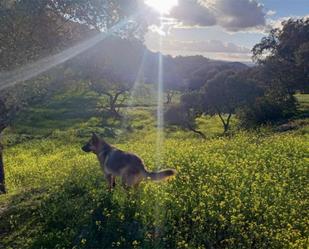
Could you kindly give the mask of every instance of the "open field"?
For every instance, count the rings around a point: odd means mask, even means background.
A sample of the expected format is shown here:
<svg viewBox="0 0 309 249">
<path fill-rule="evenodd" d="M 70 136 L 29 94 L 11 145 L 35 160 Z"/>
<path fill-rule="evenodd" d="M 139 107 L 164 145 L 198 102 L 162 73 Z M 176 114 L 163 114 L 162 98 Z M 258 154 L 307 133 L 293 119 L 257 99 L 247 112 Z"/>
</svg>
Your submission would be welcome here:
<svg viewBox="0 0 309 249">
<path fill-rule="evenodd" d="M 135 109 L 131 114 L 132 131 L 125 133 L 121 124 L 111 123 L 103 128 L 98 125 L 101 121 L 98 115 L 85 112 L 82 117 L 73 113 L 74 105 L 61 104 L 63 109 L 47 107 L 32 109 L 32 115 L 24 122 L 20 122 L 6 134 L 8 147 L 5 151 L 6 176 L 9 195 L 0 196 L 0 248 L 236 248 L 307 248 L 309 244 L 308 199 L 309 132 L 307 118 L 301 121 L 303 125 L 293 131 L 277 133 L 266 127 L 258 131 L 247 132 L 234 130 L 229 136 L 217 136 L 223 131 L 217 118 L 204 118 L 199 121 L 201 129 L 207 132 L 208 139 L 203 141 L 191 133 L 169 128 L 167 129 L 161 158 L 157 158 L 155 119 L 151 114 L 154 110 L 147 108 Z M 129 150 L 141 156 L 149 169 L 153 169 L 168 167 L 177 169 L 178 175 L 169 181 L 160 183 L 144 182 L 138 190 L 126 192 L 119 184 L 111 194 L 107 191 L 102 173 L 94 155 L 83 153 L 80 148 L 87 139 L 91 130 L 96 130 L 107 137 L 108 141 L 125 150 Z M 57 124 L 46 120 L 57 111 L 62 113 L 62 122 L 56 131 Z M 301 96 L 303 111 L 308 97 Z M 40 117 L 44 114 L 46 119 Z"/>
<path fill-rule="evenodd" d="M 132 1 L 94 0 L 0 0 L 0 249 L 284 249 L 309 249 L 309 9 L 308 0 L 240 0 L 138 0 Z"/>
</svg>

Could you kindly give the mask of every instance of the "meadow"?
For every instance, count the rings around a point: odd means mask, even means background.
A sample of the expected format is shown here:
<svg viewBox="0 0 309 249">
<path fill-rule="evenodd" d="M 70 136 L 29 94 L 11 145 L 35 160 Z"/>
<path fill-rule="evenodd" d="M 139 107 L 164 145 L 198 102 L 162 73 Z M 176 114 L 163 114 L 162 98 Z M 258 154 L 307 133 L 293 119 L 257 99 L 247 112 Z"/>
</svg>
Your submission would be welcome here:
<svg viewBox="0 0 309 249">
<path fill-rule="evenodd" d="M 130 129 L 123 129 L 123 125 L 106 119 L 104 127 L 100 126 L 100 117 L 93 111 L 91 97 L 84 94 L 73 98 L 59 97 L 47 106 L 34 107 L 22 116 L 15 126 L 5 133 L 6 150 L 4 155 L 6 167 L 6 180 L 9 194 L 0 196 L 0 248 L 200 248 L 309 248 L 309 232 L 308 201 L 309 129 L 308 120 L 304 114 L 309 96 L 301 96 L 300 120 L 291 121 L 298 125 L 297 129 L 291 131 L 279 133 L 268 127 L 263 127 L 258 130 L 244 131 L 235 128 L 228 135 L 223 136 L 218 118 L 203 117 L 198 123 L 207 135 L 207 140 L 202 140 L 192 133 L 183 131 L 173 127 L 166 128 L 160 157 L 157 152 L 155 119 L 153 107 L 140 107 L 130 111 Z M 86 154 L 79 149 L 88 139 L 91 131 L 96 131 L 117 147 L 136 153 L 143 159 L 147 168 L 153 170 L 167 167 L 177 169 L 178 173 L 175 177 L 167 181 L 158 183 L 147 181 L 143 182 L 138 190 L 125 191 L 118 183 L 113 193 L 108 192 L 103 176 L 96 158 L 93 154 Z M 81 97 L 85 105 L 82 114 L 77 113 L 75 102 L 79 102 Z M 233 123 L 236 128 L 237 121 L 234 117 Z"/>
</svg>

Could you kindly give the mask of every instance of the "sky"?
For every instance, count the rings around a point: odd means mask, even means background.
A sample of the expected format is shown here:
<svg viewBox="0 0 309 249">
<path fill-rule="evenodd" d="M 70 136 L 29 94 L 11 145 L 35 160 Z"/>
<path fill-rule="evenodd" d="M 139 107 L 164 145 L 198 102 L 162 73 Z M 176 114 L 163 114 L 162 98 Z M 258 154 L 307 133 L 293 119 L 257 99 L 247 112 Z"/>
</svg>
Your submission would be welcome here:
<svg viewBox="0 0 309 249">
<path fill-rule="evenodd" d="M 157 51 L 174 56 L 183 55 L 202 55 L 211 59 L 234 61 L 247 62 L 251 62 L 251 48 L 263 38 L 271 28 L 280 27 L 281 22 L 290 18 L 309 17 L 309 0 L 144 0 L 149 9 L 149 19 L 151 24 L 145 38 L 145 45 L 151 50 L 157 52 Z"/>
</svg>

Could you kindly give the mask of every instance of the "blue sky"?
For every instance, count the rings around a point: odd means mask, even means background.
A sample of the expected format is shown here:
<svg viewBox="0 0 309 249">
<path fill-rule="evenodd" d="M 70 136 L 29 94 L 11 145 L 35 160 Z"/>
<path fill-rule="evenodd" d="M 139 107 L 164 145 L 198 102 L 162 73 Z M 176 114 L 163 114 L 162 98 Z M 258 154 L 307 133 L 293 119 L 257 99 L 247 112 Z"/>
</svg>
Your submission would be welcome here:
<svg viewBox="0 0 309 249">
<path fill-rule="evenodd" d="M 145 43 L 148 48 L 154 51 L 160 51 L 165 54 L 169 54 L 173 56 L 182 55 L 191 55 L 200 54 L 213 59 L 250 62 L 251 58 L 251 49 L 267 32 L 271 27 L 280 27 L 281 21 L 293 16 L 295 18 L 300 17 L 309 16 L 309 0 L 208 0 L 178 0 L 178 6 L 174 7 L 166 17 L 172 20 L 160 27 L 153 25 L 150 29 L 146 36 Z"/>
<path fill-rule="evenodd" d="M 309 1 L 307 0 L 260 0 L 259 2 L 265 5 L 266 8 L 270 10 L 275 10 L 277 13 L 276 17 L 280 17 L 296 15 L 302 16 L 307 15 L 309 14 Z"/>
</svg>

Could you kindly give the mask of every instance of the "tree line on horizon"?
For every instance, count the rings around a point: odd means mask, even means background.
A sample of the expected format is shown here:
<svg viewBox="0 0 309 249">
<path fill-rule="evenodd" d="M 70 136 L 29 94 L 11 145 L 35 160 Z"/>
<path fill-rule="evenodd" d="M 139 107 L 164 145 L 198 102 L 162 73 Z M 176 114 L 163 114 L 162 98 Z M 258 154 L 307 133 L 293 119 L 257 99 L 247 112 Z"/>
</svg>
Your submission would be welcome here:
<svg viewBox="0 0 309 249">
<path fill-rule="evenodd" d="M 229 129 L 231 115 L 235 114 L 240 119 L 240 124 L 244 127 L 252 127 L 263 124 L 269 124 L 286 120 L 291 117 L 296 113 L 297 103 L 295 96 L 296 93 L 309 93 L 309 18 L 303 18 L 301 19 L 291 19 L 282 23 L 282 28 L 273 29 L 257 44 L 252 48 L 253 58 L 257 65 L 241 71 L 230 70 L 226 70 L 217 73 L 210 77 L 201 77 L 197 80 L 190 81 L 196 86 L 188 89 L 181 97 L 180 103 L 172 106 L 167 111 L 165 117 L 167 122 L 198 133 L 203 137 L 205 137 L 201 131 L 196 130 L 196 118 L 202 115 L 218 115 L 222 123 L 225 133 Z"/>
</svg>

